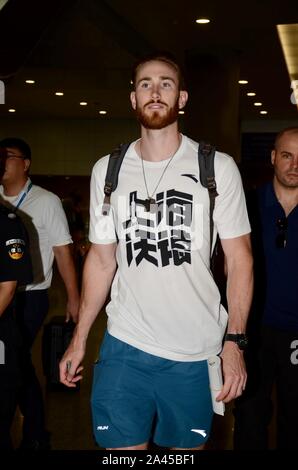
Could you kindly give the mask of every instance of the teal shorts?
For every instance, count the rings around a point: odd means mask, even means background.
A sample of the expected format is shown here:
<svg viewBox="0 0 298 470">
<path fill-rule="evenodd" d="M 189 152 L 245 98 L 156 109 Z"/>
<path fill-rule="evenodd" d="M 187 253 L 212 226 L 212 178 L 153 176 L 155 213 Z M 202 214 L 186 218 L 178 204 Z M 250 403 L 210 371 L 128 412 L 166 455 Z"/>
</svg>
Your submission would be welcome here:
<svg viewBox="0 0 298 470">
<path fill-rule="evenodd" d="M 111 336 L 106 332 L 100 351 L 100 360 L 95 365 L 91 401 L 94 437 L 100 446 L 105 448 L 128 447 L 142 444 L 153 440 L 158 446 L 165 447 L 194 448 L 206 442 L 209 436 L 213 414 L 208 375 L 207 361 L 187 362 L 179 362 L 161 358 L 144 352 Z"/>
</svg>

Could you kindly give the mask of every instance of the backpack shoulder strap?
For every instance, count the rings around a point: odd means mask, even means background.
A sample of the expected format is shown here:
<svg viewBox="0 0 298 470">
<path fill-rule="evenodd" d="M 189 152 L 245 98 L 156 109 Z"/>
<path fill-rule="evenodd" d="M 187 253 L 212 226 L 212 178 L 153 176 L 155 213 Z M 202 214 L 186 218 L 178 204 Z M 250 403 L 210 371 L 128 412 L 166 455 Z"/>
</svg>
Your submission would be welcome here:
<svg viewBox="0 0 298 470">
<path fill-rule="evenodd" d="M 214 164 L 214 160 L 216 148 L 209 143 L 201 141 L 198 148 L 198 157 L 200 173 L 200 181 L 203 187 L 206 187 L 208 190 L 210 205 L 209 213 L 210 217 L 210 258 L 211 260 L 213 237 L 214 222 L 213 219 L 213 213 L 215 205 L 215 199 L 218 195 L 215 177 Z"/>
<path fill-rule="evenodd" d="M 110 208 L 110 200 L 111 194 L 117 187 L 118 183 L 118 179 L 119 173 L 123 159 L 130 144 L 129 142 L 125 144 L 121 144 L 115 149 L 110 153 L 109 160 L 105 180 L 104 192 L 105 196 L 102 208 L 102 215 L 108 215 Z"/>
</svg>

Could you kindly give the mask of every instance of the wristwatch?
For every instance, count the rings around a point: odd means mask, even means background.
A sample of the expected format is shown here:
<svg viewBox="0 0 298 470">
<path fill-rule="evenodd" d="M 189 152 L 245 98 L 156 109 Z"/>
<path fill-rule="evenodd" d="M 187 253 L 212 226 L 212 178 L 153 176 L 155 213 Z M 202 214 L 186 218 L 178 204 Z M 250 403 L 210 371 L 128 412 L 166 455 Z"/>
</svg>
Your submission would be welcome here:
<svg viewBox="0 0 298 470">
<path fill-rule="evenodd" d="M 244 350 L 247 348 L 248 344 L 248 338 L 246 334 L 235 334 L 227 333 L 225 337 L 225 341 L 230 341 L 235 342 L 238 346 L 240 350 Z"/>
</svg>

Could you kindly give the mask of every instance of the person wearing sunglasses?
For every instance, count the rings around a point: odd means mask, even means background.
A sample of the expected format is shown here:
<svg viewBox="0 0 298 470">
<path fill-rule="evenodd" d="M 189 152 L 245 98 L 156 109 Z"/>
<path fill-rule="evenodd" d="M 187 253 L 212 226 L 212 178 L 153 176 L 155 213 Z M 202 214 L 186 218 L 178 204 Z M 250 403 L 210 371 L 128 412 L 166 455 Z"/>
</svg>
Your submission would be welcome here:
<svg viewBox="0 0 298 470">
<path fill-rule="evenodd" d="M 274 148 L 271 153 L 271 161 L 274 171 L 273 180 L 257 190 L 255 202 L 248 204 L 252 227 L 252 241 L 254 249 L 255 269 L 255 289 L 253 305 L 248 324 L 248 330 L 251 334 L 248 348 L 245 353 L 248 371 L 247 387 L 243 396 L 236 400 L 235 417 L 234 448 L 238 450 L 257 449 L 268 449 L 268 427 L 273 415 L 274 405 L 276 405 L 276 448 L 281 449 L 297 449 L 298 443 L 298 305 L 298 127 L 284 129 L 277 135 Z M 270 399 L 275 385 L 275 400 Z"/>
<path fill-rule="evenodd" d="M 12 449 L 12 442 L 10 436 L 10 430 L 17 404 L 17 395 L 20 383 L 20 378 L 19 355 L 20 344 L 17 327 L 14 316 L 14 296 L 18 284 L 22 285 L 32 282 L 32 270 L 29 252 L 29 245 L 27 233 L 19 217 L 17 216 L 0 202 L 0 223 L 1 227 L 0 236 L 0 450 L 8 449 Z M 5 171 L 7 156 L 6 150 L 0 149 L 0 179 Z"/>
<path fill-rule="evenodd" d="M 22 369 L 23 381 L 19 401 L 20 408 L 24 417 L 23 424 L 23 437 L 20 448 L 38 450 L 49 448 L 49 434 L 45 428 L 45 421 L 42 391 L 31 358 L 31 348 L 49 310 L 48 295 L 48 290 L 51 284 L 53 263 L 55 259 L 67 292 L 66 318 L 76 321 L 79 303 L 79 296 L 75 269 L 70 247 L 72 241 L 66 217 L 60 199 L 54 194 L 32 183 L 29 174 L 31 159 L 31 148 L 23 139 L 12 137 L 0 140 L 0 148 L 5 149 L 7 153 L 7 159 L 0 189 L 0 194 L 14 214 L 19 214 L 29 234 L 31 256 L 33 267 L 33 282 L 18 291 L 16 298 L 16 316 L 22 335 L 24 350 L 22 357 Z"/>
</svg>

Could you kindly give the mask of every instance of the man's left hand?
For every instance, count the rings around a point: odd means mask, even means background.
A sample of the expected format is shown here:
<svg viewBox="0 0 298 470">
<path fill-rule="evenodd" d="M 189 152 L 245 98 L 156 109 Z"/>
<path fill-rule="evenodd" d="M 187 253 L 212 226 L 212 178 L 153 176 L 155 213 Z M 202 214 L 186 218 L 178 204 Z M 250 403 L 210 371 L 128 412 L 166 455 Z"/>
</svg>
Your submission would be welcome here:
<svg viewBox="0 0 298 470">
<path fill-rule="evenodd" d="M 224 345 L 221 355 L 222 360 L 223 376 L 223 380 L 224 384 L 222 389 L 220 393 L 216 398 L 217 401 L 222 401 L 225 403 L 227 403 L 241 395 L 245 389 L 247 377 L 246 368 L 243 356 L 243 352 L 238 348 L 237 344 L 227 341 Z"/>
</svg>

